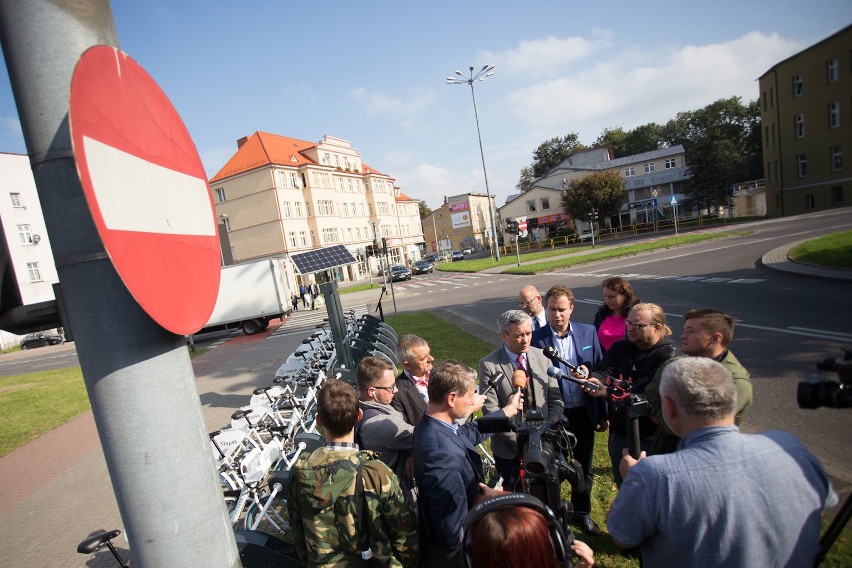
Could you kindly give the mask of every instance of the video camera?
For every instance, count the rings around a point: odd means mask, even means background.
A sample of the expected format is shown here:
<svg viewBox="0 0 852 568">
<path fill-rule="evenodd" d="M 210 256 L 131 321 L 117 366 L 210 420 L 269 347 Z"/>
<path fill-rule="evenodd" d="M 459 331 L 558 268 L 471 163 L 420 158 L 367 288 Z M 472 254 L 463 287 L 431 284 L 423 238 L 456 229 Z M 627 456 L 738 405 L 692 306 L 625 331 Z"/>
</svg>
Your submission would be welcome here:
<svg viewBox="0 0 852 568">
<path fill-rule="evenodd" d="M 833 358 L 827 358 L 816 364 L 817 370 L 826 373 L 835 372 L 840 382 L 829 379 L 825 374 L 812 374 L 798 384 L 797 391 L 797 400 L 799 408 L 814 409 L 822 407 L 837 408 L 849 408 L 852 404 L 852 349 L 845 349 L 843 360 L 839 363 Z"/>
<path fill-rule="evenodd" d="M 569 481 L 574 491 L 583 491 L 585 482 L 582 467 L 573 457 L 572 449 L 576 442 L 574 435 L 568 431 L 566 422 L 562 421 L 552 424 L 545 420 L 540 410 L 532 409 L 526 413 L 525 419 L 518 415 L 512 419 L 501 417 L 484 417 L 477 419 L 476 423 L 480 432 L 487 433 L 513 432 L 517 434 L 517 440 L 523 471 L 522 492 L 535 496 L 552 509 L 567 524 L 568 515 L 570 506 L 561 499 L 560 488 L 562 481 Z"/>
</svg>

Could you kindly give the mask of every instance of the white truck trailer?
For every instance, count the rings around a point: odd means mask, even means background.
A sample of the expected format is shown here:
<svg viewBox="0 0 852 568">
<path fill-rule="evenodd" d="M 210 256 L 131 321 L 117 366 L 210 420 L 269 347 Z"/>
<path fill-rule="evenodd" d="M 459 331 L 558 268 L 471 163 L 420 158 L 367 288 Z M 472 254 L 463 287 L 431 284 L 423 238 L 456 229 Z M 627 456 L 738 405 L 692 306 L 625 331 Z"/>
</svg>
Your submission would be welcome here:
<svg viewBox="0 0 852 568">
<path fill-rule="evenodd" d="M 252 335 L 268 327 L 270 320 L 286 316 L 292 309 L 283 258 L 269 258 L 260 260 L 225 266 L 221 270 L 220 287 L 215 307 L 208 322 L 198 333 L 202 333 L 230 329 L 240 329 L 245 335 Z"/>
</svg>

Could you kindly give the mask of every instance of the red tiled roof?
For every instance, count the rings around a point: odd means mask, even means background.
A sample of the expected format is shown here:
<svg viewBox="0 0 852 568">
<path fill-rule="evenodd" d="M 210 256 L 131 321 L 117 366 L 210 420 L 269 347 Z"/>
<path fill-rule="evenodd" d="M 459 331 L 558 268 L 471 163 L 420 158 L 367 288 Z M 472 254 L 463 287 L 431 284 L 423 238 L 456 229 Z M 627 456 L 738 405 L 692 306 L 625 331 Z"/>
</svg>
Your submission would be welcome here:
<svg viewBox="0 0 852 568">
<path fill-rule="evenodd" d="M 421 200 L 412 198 L 401 192 L 399 192 L 395 199 L 399 202 L 400 201 L 411 201 L 418 202 Z"/>
<path fill-rule="evenodd" d="M 209 180 L 212 182 L 260 167 L 273 164 L 295 166 L 316 163 L 302 153 L 307 150 L 316 146 L 316 143 L 304 141 L 268 133 L 258 131 L 251 135 L 224 166 Z"/>
</svg>

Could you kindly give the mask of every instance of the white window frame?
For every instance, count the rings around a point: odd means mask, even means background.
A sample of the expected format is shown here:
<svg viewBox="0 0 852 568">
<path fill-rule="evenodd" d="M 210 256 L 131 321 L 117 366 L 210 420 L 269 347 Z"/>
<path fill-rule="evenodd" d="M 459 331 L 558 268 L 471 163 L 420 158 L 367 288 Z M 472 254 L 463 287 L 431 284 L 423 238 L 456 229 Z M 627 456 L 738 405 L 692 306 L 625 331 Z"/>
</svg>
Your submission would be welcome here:
<svg viewBox="0 0 852 568">
<path fill-rule="evenodd" d="M 296 234 L 294 231 L 290 231 L 289 233 L 288 231 L 288 243 L 291 248 L 296 248 Z"/>
<path fill-rule="evenodd" d="M 20 192 L 10 192 L 10 198 L 11 204 L 13 208 L 22 208 L 24 207 L 21 196 Z"/>
<path fill-rule="evenodd" d="M 799 97 L 803 95 L 803 78 L 801 74 L 797 74 L 792 77 L 793 83 L 793 97 Z"/>
<path fill-rule="evenodd" d="M 836 57 L 831 59 L 827 60 L 827 82 L 832 83 L 836 82 L 839 78 L 839 61 Z"/>
<path fill-rule="evenodd" d="M 677 167 L 676 165 L 677 161 L 676 158 L 665 159 L 665 169 L 672 169 Z"/>
<path fill-rule="evenodd" d="M 40 270 L 39 262 L 27 262 L 27 269 L 29 277 L 31 283 L 40 282 L 43 280 Z"/>
<path fill-rule="evenodd" d="M 650 162 L 645 164 L 644 165 L 644 173 L 649 174 L 649 173 L 653 173 L 655 170 L 655 164 L 654 162 Z"/>
<path fill-rule="evenodd" d="M 807 177 L 807 158 L 806 154 L 797 154 L 797 163 L 798 177 L 802 178 Z"/>
<path fill-rule="evenodd" d="M 299 188 L 300 186 L 296 172 L 290 172 L 290 180 L 293 188 Z"/>
<path fill-rule="evenodd" d="M 802 113 L 796 115 L 795 119 L 796 137 L 797 139 L 801 139 L 805 137 L 805 115 Z"/>
<path fill-rule="evenodd" d="M 831 146 L 831 163 L 832 171 L 840 171 L 842 168 L 842 146 Z"/>
<path fill-rule="evenodd" d="M 300 201 L 296 201 L 294 204 L 296 218 L 301 218 L 303 217 L 302 210 L 302 204 Z"/>
<path fill-rule="evenodd" d="M 226 232 L 230 232 L 231 228 L 230 227 L 230 222 L 229 218 L 225 217 L 224 218 L 220 218 L 224 226 Z"/>
<path fill-rule="evenodd" d="M 300 243 L 302 247 L 306 247 L 308 246 L 307 237 L 306 231 L 300 231 L 299 233 Z"/>
<path fill-rule="evenodd" d="M 630 166 L 624 169 L 624 177 L 633 177 L 636 175 L 635 172 L 635 166 Z"/>
<path fill-rule="evenodd" d="M 829 103 L 828 114 L 829 112 L 829 128 L 838 128 L 840 125 L 840 104 L 838 100 L 833 102 Z"/>
<path fill-rule="evenodd" d="M 226 200 L 225 192 L 224 188 L 218 188 L 214 190 L 217 198 L 217 202 L 220 203 L 224 203 Z"/>
<path fill-rule="evenodd" d="M 19 238 L 20 245 L 33 245 L 32 232 L 30 224 L 20 224 L 16 226 Z"/>
</svg>

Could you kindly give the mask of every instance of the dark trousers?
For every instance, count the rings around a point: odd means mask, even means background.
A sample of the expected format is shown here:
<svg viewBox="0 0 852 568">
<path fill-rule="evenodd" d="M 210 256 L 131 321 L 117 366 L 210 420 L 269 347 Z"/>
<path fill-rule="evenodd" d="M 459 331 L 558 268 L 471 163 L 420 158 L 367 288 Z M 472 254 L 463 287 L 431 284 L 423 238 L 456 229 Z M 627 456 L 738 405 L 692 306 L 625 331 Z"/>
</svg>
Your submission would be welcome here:
<svg viewBox="0 0 852 568">
<path fill-rule="evenodd" d="M 577 441 L 574 450 L 574 459 L 578 461 L 582 468 L 585 481 L 585 486 L 582 492 L 572 490 L 571 502 L 576 513 L 589 513 L 591 508 L 591 494 L 593 477 L 591 473 L 594 449 L 595 431 L 595 426 L 589 418 L 587 407 L 565 409 L 564 414 L 568 421 L 568 428 L 575 436 Z"/>
<path fill-rule="evenodd" d="M 521 491 L 517 486 L 519 480 L 520 470 L 520 461 L 518 458 L 510 459 L 502 458 L 495 455 L 494 457 L 496 469 L 502 478 L 502 486 L 505 491 L 514 492 Z"/>
</svg>

